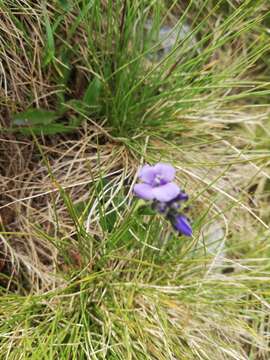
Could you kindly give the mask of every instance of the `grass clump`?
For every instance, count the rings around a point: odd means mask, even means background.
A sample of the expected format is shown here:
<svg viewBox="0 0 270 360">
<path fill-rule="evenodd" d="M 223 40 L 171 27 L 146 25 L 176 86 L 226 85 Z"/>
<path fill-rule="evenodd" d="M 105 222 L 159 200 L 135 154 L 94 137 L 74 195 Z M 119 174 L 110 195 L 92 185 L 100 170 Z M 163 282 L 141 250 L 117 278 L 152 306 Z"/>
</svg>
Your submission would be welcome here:
<svg viewBox="0 0 270 360">
<path fill-rule="evenodd" d="M 250 78 L 248 73 L 259 60 L 263 59 L 269 48 L 262 25 L 266 10 L 263 2 L 244 1 L 241 5 L 234 7 L 223 1 L 214 5 L 209 1 L 197 2 L 192 0 L 187 6 L 173 1 L 170 5 L 157 1 L 150 3 L 143 1 L 90 2 L 76 1 L 64 4 L 57 1 L 43 6 L 29 2 L 28 7 L 19 2 L 12 5 L 7 1 L 2 4 L 4 14 L 3 35 L 11 28 L 10 38 L 3 36 L 3 70 L 7 108 L 19 112 L 31 106 L 56 110 L 60 124 L 55 120 L 49 123 L 52 131 L 63 133 L 65 124 L 70 131 L 85 119 L 101 123 L 105 122 L 115 136 L 124 136 L 143 131 L 150 132 L 155 131 L 173 135 L 187 126 L 180 118 L 200 113 L 212 114 L 237 100 L 253 102 L 261 94 L 264 83 Z M 39 112 L 33 120 L 23 113 L 24 124 L 36 125 L 37 129 L 46 133 L 47 123 L 39 123 L 41 116 Z M 163 36 L 159 35 L 165 25 L 169 29 Z M 9 62 L 10 57 L 18 62 Z M 176 41 L 173 46 L 171 38 Z"/>
<path fill-rule="evenodd" d="M 269 42 L 267 38 L 269 10 L 264 1 L 165 1 L 62 1 L 42 2 L 1 1 L 1 111 L 2 139 L 0 212 L 1 218 L 0 247 L 1 294 L 0 305 L 0 359 L 13 359 L 269 359 L 269 245 L 269 145 L 268 65 Z M 177 236 L 163 218 L 153 214 L 133 198 L 132 191 L 139 163 L 171 162 L 177 170 L 177 183 L 191 195 L 190 214 L 193 220 L 194 235 L 192 239 Z"/>
<path fill-rule="evenodd" d="M 197 358 L 229 358 L 246 359 L 248 354 L 256 357 L 268 352 L 267 335 L 267 301 L 269 295 L 266 250 L 262 235 L 254 239 L 246 238 L 235 246 L 234 238 L 226 248 L 227 255 L 241 252 L 242 258 L 223 258 L 218 260 L 216 255 L 211 255 L 196 235 L 192 242 L 172 234 L 166 223 L 156 217 L 143 215 L 136 206 L 117 213 L 114 228 L 109 230 L 103 225 L 101 238 L 91 236 L 88 232 L 80 235 L 84 250 L 80 246 L 79 240 L 67 243 L 62 239 L 52 239 L 56 244 L 66 244 L 66 249 L 58 250 L 63 260 L 57 264 L 57 286 L 47 291 L 36 291 L 30 296 L 15 295 L 10 293 L 1 298 L 2 320 L 1 328 L 2 338 L 1 352 L 8 355 L 10 359 L 15 359 L 23 352 L 25 358 L 72 358 L 117 359 L 132 358 L 136 359 Z M 38 234 L 40 240 L 49 236 L 40 230 Z M 97 210 L 101 220 L 103 212 Z M 72 220 L 77 223 L 79 219 L 75 216 Z M 96 225 L 105 223 L 100 220 Z"/>
</svg>

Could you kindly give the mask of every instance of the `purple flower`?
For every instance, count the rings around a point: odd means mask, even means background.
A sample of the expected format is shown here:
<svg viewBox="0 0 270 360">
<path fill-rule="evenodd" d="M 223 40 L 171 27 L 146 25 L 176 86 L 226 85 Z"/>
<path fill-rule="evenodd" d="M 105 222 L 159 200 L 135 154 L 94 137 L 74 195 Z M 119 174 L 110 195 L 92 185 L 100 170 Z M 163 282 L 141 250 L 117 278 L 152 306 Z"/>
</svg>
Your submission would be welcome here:
<svg viewBox="0 0 270 360">
<path fill-rule="evenodd" d="M 152 201 L 151 206 L 156 212 L 163 215 L 166 219 L 170 221 L 175 230 L 180 234 L 188 236 L 192 236 L 192 229 L 188 219 L 181 213 L 182 203 L 188 200 L 188 196 L 185 192 L 181 191 L 177 184 L 173 182 L 175 175 L 175 169 L 169 164 L 159 163 L 154 166 L 146 165 L 141 168 L 138 175 L 141 183 L 135 185 L 133 190 L 138 197 L 143 199 Z"/>
<path fill-rule="evenodd" d="M 161 202 L 167 202 L 172 200 L 178 196 L 180 192 L 179 187 L 172 181 L 175 176 L 175 169 L 169 164 L 159 163 L 154 166 L 147 165 L 143 166 L 139 172 L 139 179 L 143 182 L 134 186 L 134 193 L 139 197 L 145 200 L 157 200 Z"/>
<path fill-rule="evenodd" d="M 180 214 L 175 214 L 175 216 L 174 216 L 170 219 L 173 226 L 178 232 L 182 234 L 187 236 L 191 236 L 192 234 L 192 229 L 190 224 L 188 220 L 184 215 Z"/>
</svg>

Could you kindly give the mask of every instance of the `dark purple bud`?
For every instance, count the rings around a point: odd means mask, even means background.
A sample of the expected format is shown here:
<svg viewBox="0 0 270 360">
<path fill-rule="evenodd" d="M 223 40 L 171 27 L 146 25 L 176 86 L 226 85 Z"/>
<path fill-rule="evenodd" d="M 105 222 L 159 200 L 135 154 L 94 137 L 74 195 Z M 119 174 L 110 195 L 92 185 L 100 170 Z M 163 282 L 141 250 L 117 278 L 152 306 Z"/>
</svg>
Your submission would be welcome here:
<svg viewBox="0 0 270 360">
<path fill-rule="evenodd" d="M 191 236 L 192 234 L 192 229 L 190 224 L 187 218 L 183 215 L 179 214 L 175 214 L 174 216 L 170 218 L 170 220 L 174 228 L 180 233 L 187 236 Z"/>
<path fill-rule="evenodd" d="M 185 192 L 180 192 L 175 199 L 172 200 L 172 202 L 185 201 L 187 201 L 189 197 L 188 196 Z"/>
</svg>

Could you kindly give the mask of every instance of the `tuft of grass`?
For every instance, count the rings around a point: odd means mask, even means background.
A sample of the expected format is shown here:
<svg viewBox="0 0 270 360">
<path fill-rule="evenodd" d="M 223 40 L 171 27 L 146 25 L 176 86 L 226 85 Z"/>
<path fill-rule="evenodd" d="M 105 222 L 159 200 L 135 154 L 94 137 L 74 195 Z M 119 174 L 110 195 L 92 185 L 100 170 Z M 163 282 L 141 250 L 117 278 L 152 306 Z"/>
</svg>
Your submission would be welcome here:
<svg viewBox="0 0 270 360">
<path fill-rule="evenodd" d="M 265 81 L 250 77 L 255 65 L 270 51 L 263 22 L 268 16 L 264 1 L 245 1 L 235 7 L 230 2 L 190 1 L 187 6 L 174 1 L 169 5 L 159 1 L 119 1 L 74 1 L 65 5 L 58 1 L 48 4 L 25 3 L 4 1 L 1 8 L 4 14 L 2 29 L 2 60 L 4 91 L 3 105 L 13 112 L 19 112 L 29 107 L 48 108 L 58 112 L 58 121 L 50 125 L 53 133 L 64 132 L 64 124 L 70 132 L 84 120 L 107 124 L 114 136 L 121 137 L 143 132 L 147 133 L 158 132 L 165 136 L 174 135 L 176 131 L 183 131 L 190 126 L 184 120 L 186 116 L 215 114 L 228 106 L 245 108 L 246 104 L 252 105 L 269 94 L 269 87 Z M 156 54 L 162 50 L 164 39 L 159 37 L 159 32 L 165 26 L 171 26 L 166 39 L 176 35 L 176 44 L 156 60 Z M 28 118 L 29 125 L 35 128 L 35 124 Z M 40 131 L 47 132 L 44 127 Z"/>
<path fill-rule="evenodd" d="M 210 254 L 198 234 L 198 226 L 194 226 L 195 235 L 192 241 L 175 236 L 164 221 L 156 216 L 145 215 L 136 205 L 119 207 L 121 197 L 115 188 L 109 199 L 111 207 L 100 199 L 101 206 L 94 208 L 89 230 L 83 224 L 86 219 L 82 212 L 80 217 L 65 190 L 60 192 L 75 230 L 73 237 L 66 240 L 64 235 L 50 238 L 44 230 L 37 229 L 32 233 L 41 240 L 49 241 L 57 248 L 63 262 L 57 263 L 57 286 L 47 290 L 43 288 L 27 296 L 6 292 L 1 298 L 1 354 L 16 360 L 22 353 L 25 358 L 58 359 L 125 359 L 166 359 L 170 358 L 205 359 L 242 359 L 262 357 L 266 359 L 269 351 L 268 342 L 269 282 L 267 233 L 262 232 L 254 237 L 243 236 L 226 239 L 226 257 L 216 262 L 216 254 Z M 108 227 L 109 220 L 113 213 L 115 217 L 114 226 Z M 93 235 L 93 227 L 100 228 L 99 234 Z M 106 184 L 102 196 L 106 198 Z M 47 279 L 42 278 L 44 285 Z"/>
</svg>

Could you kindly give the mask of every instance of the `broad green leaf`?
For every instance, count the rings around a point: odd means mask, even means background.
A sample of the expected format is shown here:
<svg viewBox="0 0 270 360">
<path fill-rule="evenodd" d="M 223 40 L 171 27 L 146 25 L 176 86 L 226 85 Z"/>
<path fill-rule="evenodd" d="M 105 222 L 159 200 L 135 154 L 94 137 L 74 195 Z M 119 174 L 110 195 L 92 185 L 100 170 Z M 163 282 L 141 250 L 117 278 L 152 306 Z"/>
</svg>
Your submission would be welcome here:
<svg viewBox="0 0 270 360">
<path fill-rule="evenodd" d="M 44 14 L 44 18 L 46 31 L 46 49 L 45 53 L 46 53 L 44 61 L 44 65 L 48 65 L 54 58 L 55 54 L 55 46 L 53 32 L 50 22 L 49 16 L 46 8 L 44 4 L 44 11 L 43 9 Z"/>
<path fill-rule="evenodd" d="M 34 109 L 30 108 L 24 112 L 18 113 L 13 115 L 13 124 L 22 126 L 26 125 L 30 126 L 35 125 L 47 125 L 52 123 L 53 122 L 58 118 L 58 114 L 55 112 L 39 109 Z"/>
<path fill-rule="evenodd" d="M 96 76 L 89 84 L 84 95 L 83 101 L 88 105 L 90 106 L 97 105 L 98 101 L 97 102 L 99 95 L 100 97 L 101 86 L 101 82 Z"/>
</svg>

